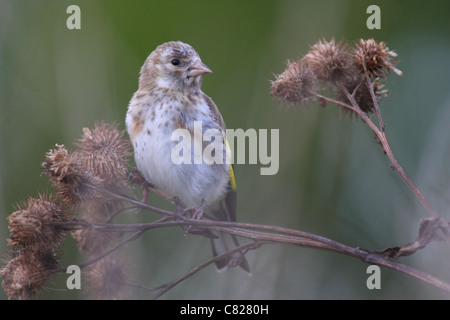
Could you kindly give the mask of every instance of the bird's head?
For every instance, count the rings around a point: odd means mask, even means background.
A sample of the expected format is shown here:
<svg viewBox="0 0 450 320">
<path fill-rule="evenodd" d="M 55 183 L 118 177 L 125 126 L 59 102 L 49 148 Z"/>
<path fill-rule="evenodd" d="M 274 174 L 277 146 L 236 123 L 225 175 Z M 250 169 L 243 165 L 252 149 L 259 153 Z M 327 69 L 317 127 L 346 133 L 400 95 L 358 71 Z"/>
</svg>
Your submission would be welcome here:
<svg viewBox="0 0 450 320">
<path fill-rule="evenodd" d="M 142 67 L 139 85 L 141 89 L 152 89 L 152 87 L 162 88 L 166 88 L 179 91 L 198 91 L 201 87 L 201 75 L 212 72 L 201 60 L 198 54 L 190 45 L 178 41 L 176 42 L 168 42 L 160 45 L 151 53 Z"/>
</svg>

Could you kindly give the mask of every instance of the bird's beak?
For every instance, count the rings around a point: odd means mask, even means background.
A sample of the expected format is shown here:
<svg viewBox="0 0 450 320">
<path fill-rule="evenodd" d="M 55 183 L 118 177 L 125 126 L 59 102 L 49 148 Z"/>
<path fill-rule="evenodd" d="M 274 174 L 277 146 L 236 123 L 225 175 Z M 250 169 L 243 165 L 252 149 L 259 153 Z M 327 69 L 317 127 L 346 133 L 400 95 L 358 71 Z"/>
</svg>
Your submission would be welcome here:
<svg viewBox="0 0 450 320">
<path fill-rule="evenodd" d="M 194 77 L 197 76 L 207 73 L 212 73 L 211 69 L 199 60 L 196 60 L 189 68 L 187 71 L 187 74 L 189 77 L 194 76 Z"/>
</svg>

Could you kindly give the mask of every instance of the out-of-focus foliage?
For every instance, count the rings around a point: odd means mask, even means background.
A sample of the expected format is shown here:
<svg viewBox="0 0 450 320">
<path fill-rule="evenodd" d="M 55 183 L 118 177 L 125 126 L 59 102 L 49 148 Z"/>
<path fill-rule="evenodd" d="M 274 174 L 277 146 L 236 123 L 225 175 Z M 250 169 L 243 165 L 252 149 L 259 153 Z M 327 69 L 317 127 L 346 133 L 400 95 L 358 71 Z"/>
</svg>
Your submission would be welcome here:
<svg viewBox="0 0 450 320">
<path fill-rule="evenodd" d="M 296 110 L 281 107 L 269 94 L 273 74 L 284 71 L 286 59 L 295 60 L 320 38 L 355 41 L 373 37 L 398 53 L 403 77 L 390 76 L 387 85 L 391 94 L 381 106 L 391 145 L 399 161 L 442 216 L 449 218 L 450 188 L 450 128 L 449 64 L 450 48 L 450 3 L 446 1 L 377 1 L 381 9 L 381 30 L 368 30 L 366 8 L 373 2 L 356 0 L 286 1 L 267 0 L 233 1 L 121 1 L 117 0 L 83 1 L 38 0 L 34 1 L 0 0 L 0 255 L 5 253 L 8 234 L 6 218 L 13 210 L 14 203 L 48 190 L 50 185 L 45 177 L 41 177 L 40 165 L 47 151 L 58 143 L 73 148 L 72 142 L 81 136 L 82 129 L 100 121 L 118 122 L 123 129 L 127 103 L 137 87 L 139 69 L 148 54 L 160 43 L 171 40 L 180 40 L 191 44 L 214 73 L 203 76 L 203 89 L 218 105 L 229 128 L 280 129 L 280 170 L 275 176 L 259 176 L 260 165 L 236 165 L 239 221 L 291 227 L 319 234 L 353 246 L 376 250 L 412 241 L 417 234 L 418 222 L 426 213 L 400 179 L 389 168 L 389 164 L 370 132 L 361 122 L 341 114 L 333 105 L 322 108 L 316 105 Z M 247 254 L 253 273 L 250 277 L 236 269 L 219 275 L 211 266 L 166 294 L 164 298 L 292 299 L 311 298 L 385 299 L 394 298 L 441 298 L 441 293 L 435 289 L 389 270 L 382 270 L 382 290 L 367 290 L 366 264 L 338 254 L 303 248 L 268 246 Z M 192 235 L 184 236 L 181 229 L 163 229 L 150 232 L 126 247 L 135 281 L 146 286 L 156 286 L 174 279 L 210 257 L 209 241 Z M 429 248 L 401 261 L 448 280 L 449 244 L 432 244 Z M 66 299 L 80 297 L 79 293 L 65 289 L 65 274 L 55 278 L 41 298 Z M 71 3 L 81 7 L 81 30 L 66 29 L 67 8 Z M 67 242 L 62 263 L 75 264 L 82 261 L 73 242 Z M 149 214 L 142 213 L 123 218 L 123 222 L 147 221 Z M 134 298 L 148 298 L 149 292 L 136 290 Z M 158 206 L 167 204 L 152 197 Z"/>
</svg>

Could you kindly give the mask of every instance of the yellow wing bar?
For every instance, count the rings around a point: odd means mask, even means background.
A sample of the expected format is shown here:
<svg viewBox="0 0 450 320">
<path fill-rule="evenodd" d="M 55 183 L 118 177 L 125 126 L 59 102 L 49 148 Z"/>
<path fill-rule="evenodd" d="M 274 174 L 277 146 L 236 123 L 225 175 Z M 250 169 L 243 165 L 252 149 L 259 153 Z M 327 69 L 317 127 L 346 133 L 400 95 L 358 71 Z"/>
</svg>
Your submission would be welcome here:
<svg viewBox="0 0 450 320">
<path fill-rule="evenodd" d="M 230 182 L 233 191 L 237 190 L 236 189 L 236 184 L 234 172 L 233 167 L 231 163 L 231 151 L 227 140 L 225 136 L 224 138 L 227 154 L 227 163 L 229 163 Z"/>
</svg>

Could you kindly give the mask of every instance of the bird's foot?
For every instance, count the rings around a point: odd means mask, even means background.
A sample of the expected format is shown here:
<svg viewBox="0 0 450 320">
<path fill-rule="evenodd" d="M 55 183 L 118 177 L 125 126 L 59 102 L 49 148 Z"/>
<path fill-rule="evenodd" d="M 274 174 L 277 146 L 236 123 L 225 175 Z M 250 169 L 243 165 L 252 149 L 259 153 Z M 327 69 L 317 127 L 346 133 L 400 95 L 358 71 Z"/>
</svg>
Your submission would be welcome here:
<svg viewBox="0 0 450 320">
<path fill-rule="evenodd" d="M 203 199 L 201 203 L 200 207 L 193 207 L 195 206 L 185 208 L 183 211 L 183 215 L 185 216 L 188 212 L 191 212 L 191 219 L 200 220 L 203 216 L 203 212 L 205 200 Z"/>
<path fill-rule="evenodd" d="M 200 235 L 209 238 L 217 238 L 217 236 L 213 234 L 213 232 L 209 230 L 203 229 L 202 227 L 198 227 L 190 225 L 186 225 L 188 226 L 183 226 L 183 228 L 185 232 L 185 234 L 191 233 L 192 234 Z M 184 208 L 183 211 L 183 216 L 185 216 L 189 213 L 191 213 L 190 218 L 195 220 L 199 220 L 202 219 L 204 210 L 204 206 L 205 200 L 202 200 L 200 207 L 193 207 L 195 206 Z"/>
<path fill-rule="evenodd" d="M 200 205 L 200 207 L 188 207 L 183 210 L 183 215 L 186 215 L 186 213 L 191 212 L 191 219 L 200 220 L 203 216 L 203 205 L 205 204 L 205 200 L 202 200 L 202 202 Z"/>
<path fill-rule="evenodd" d="M 153 185 L 144 178 L 138 170 L 137 168 L 133 168 L 130 172 L 128 178 L 131 183 L 138 184 L 140 185 L 142 192 L 142 198 L 141 202 L 143 203 L 147 203 L 148 199 L 149 192 L 153 187 Z"/>
</svg>

